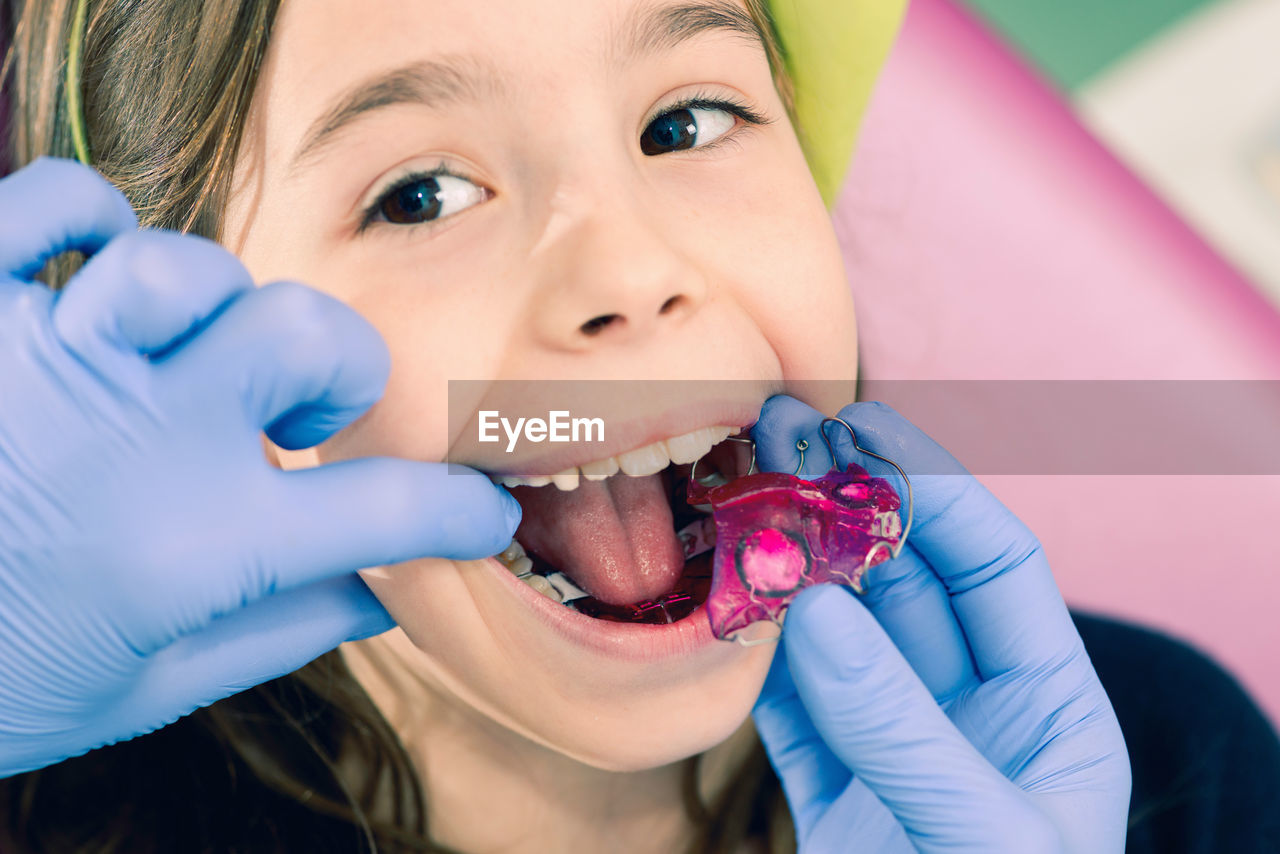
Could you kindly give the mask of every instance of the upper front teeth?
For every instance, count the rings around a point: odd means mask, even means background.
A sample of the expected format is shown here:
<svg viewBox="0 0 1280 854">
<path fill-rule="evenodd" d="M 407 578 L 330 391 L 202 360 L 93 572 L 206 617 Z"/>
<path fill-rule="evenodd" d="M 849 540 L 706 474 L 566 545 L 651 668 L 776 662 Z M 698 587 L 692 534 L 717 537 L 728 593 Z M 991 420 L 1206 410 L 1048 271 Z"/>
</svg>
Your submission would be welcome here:
<svg viewBox="0 0 1280 854">
<path fill-rule="evenodd" d="M 693 463 L 708 452 L 713 446 L 723 441 L 737 430 L 729 427 L 707 427 L 665 440 L 665 444 L 670 461 L 677 464 Z"/>
<path fill-rule="evenodd" d="M 665 442 L 659 441 L 638 449 L 619 454 L 616 461 L 624 474 L 631 476 L 645 476 L 657 473 L 670 464 L 670 458 Z"/>
<path fill-rule="evenodd" d="M 669 463 L 683 464 L 692 463 L 704 455 L 715 445 L 737 432 L 739 428 L 727 426 L 717 426 L 699 429 L 608 458 L 568 469 L 551 476 L 502 476 L 501 483 L 505 486 L 543 486 L 553 482 L 560 490 L 568 491 L 578 488 L 581 476 L 590 481 L 602 480 L 620 470 L 628 476 L 646 476 L 662 471 Z"/>
<path fill-rule="evenodd" d="M 613 457 L 609 457 L 603 460 L 584 464 L 580 468 L 583 477 L 590 481 L 600 481 L 619 472 L 619 461 Z"/>
</svg>

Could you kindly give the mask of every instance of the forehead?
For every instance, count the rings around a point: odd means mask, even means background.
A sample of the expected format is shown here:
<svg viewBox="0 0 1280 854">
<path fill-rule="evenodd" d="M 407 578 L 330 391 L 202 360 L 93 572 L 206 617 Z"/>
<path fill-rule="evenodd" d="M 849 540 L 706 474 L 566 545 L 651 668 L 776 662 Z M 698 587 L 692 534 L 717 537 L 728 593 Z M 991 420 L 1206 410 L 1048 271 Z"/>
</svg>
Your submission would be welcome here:
<svg viewBox="0 0 1280 854">
<path fill-rule="evenodd" d="M 661 53 L 692 37 L 719 36 L 759 45 L 760 34 L 740 0 L 495 0 L 285 0 L 277 20 L 271 44 L 273 87 L 299 107 L 315 106 L 366 75 L 421 58 L 450 58 L 490 85 L 488 94 L 518 97 L 520 88 L 586 72 L 607 76 L 634 60 Z"/>
</svg>

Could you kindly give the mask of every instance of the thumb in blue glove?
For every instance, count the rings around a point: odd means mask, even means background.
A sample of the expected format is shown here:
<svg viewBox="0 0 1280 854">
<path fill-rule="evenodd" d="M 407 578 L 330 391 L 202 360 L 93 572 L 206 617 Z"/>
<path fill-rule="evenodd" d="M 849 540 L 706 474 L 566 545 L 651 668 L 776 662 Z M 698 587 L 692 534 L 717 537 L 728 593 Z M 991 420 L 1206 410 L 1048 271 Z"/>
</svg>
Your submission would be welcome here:
<svg viewBox="0 0 1280 854">
<path fill-rule="evenodd" d="M 839 413 L 857 432 L 860 446 L 898 462 L 912 479 L 916 523 L 901 556 L 872 570 L 867 597 L 861 602 L 845 589 L 826 585 L 802 592 L 787 614 L 781 646 L 754 712 L 755 722 L 791 805 L 802 851 L 827 852 L 855 847 L 888 852 L 1118 852 L 1124 849 L 1130 777 L 1127 754 L 1117 721 L 1054 583 L 1038 542 L 1025 527 L 944 450 L 887 406 L 856 403 Z M 795 461 L 781 459 L 800 437 L 812 448 L 826 448 L 817 429 L 823 415 L 788 397 L 769 400 L 754 431 L 764 466 L 783 467 Z M 895 478 L 894 470 L 855 449 L 846 431 L 829 428 L 839 463 L 856 462 L 880 476 Z"/>
</svg>

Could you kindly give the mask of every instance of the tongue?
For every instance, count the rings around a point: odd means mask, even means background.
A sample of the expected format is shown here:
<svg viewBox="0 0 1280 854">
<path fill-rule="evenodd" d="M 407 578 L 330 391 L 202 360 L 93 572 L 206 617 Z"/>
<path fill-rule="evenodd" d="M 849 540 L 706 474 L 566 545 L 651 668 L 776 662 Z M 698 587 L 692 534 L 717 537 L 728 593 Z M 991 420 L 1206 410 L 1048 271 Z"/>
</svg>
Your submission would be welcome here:
<svg viewBox="0 0 1280 854">
<path fill-rule="evenodd" d="M 613 605 L 633 604 L 658 597 L 672 590 L 683 572 L 684 557 L 674 530 L 673 519 L 661 473 L 644 477 L 618 475 L 596 482 L 583 481 L 576 490 L 565 492 L 553 486 L 512 488 L 525 513 L 516 537 L 524 547 L 570 577 L 577 585 L 597 599 Z"/>
</svg>

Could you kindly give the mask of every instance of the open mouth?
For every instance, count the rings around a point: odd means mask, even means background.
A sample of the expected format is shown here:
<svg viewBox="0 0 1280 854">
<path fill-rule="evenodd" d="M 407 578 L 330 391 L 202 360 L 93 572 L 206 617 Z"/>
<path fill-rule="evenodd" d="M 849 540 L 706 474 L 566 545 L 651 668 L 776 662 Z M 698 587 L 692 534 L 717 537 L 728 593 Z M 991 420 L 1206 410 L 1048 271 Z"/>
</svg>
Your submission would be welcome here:
<svg viewBox="0 0 1280 854">
<path fill-rule="evenodd" d="M 711 586 L 713 552 L 698 545 L 706 539 L 698 532 L 714 530 L 710 513 L 687 504 L 684 491 L 695 460 L 700 481 L 726 482 L 746 473 L 750 463 L 750 446 L 728 438 L 740 432 L 740 427 L 718 426 L 697 430 L 603 460 L 583 464 L 576 470 L 549 478 L 503 478 L 503 482 L 523 507 L 524 515 L 514 541 L 497 559 L 535 591 L 584 615 L 612 622 L 660 624 L 674 623 L 694 613 L 706 601 Z"/>
</svg>

